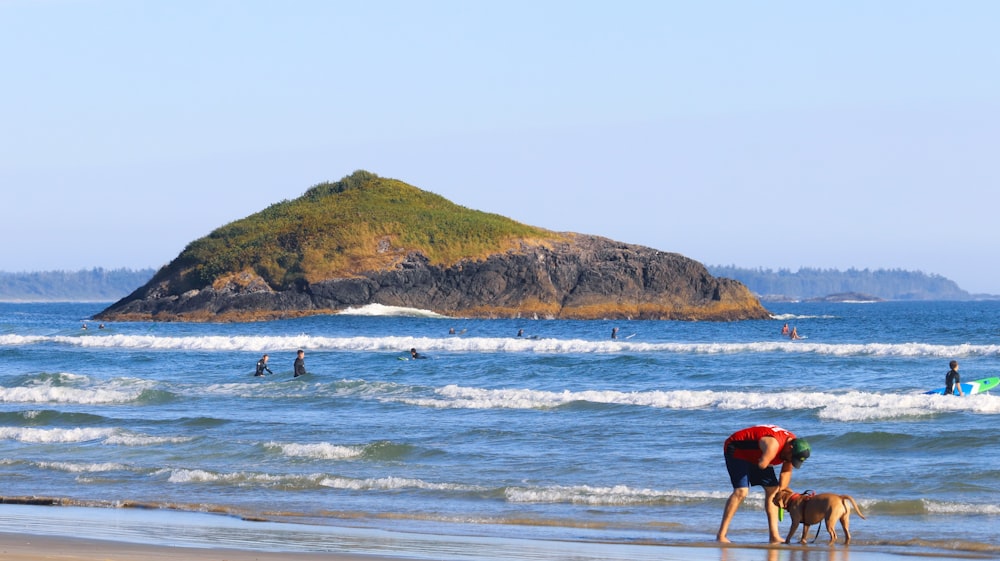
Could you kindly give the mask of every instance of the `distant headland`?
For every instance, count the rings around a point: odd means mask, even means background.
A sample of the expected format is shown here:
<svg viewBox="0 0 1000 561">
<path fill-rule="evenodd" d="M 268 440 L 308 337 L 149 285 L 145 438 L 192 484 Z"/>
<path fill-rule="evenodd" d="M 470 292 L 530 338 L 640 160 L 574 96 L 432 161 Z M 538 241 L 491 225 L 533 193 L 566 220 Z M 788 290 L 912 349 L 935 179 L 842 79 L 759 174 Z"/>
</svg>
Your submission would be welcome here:
<svg viewBox="0 0 1000 561">
<path fill-rule="evenodd" d="M 955 282 L 940 275 L 897 269 L 850 269 L 843 271 L 832 269 L 801 268 L 796 271 L 785 269 L 774 270 L 770 269 L 709 265 L 708 269 L 714 275 L 738 280 L 745 285 L 763 301 L 876 301 L 880 300 L 903 301 L 935 300 L 942 301 L 997 300 L 1000 296 L 983 294 L 972 294 L 960 288 Z"/>
<path fill-rule="evenodd" d="M 297 199 L 279 202 L 257 213 L 218 228 L 205 237 L 192 241 L 173 261 L 159 270 L 147 283 L 94 317 L 99 320 L 220 321 L 256 321 L 336 312 L 347 308 L 375 304 L 422 309 L 449 316 L 498 318 L 509 317 L 539 317 L 569 319 L 631 318 L 635 319 L 734 320 L 769 318 L 769 313 L 741 282 L 712 276 L 702 264 L 678 254 L 589 235 L 553 231 L 523 224 L 502 216 L 461 207 L 433 193 L 361 170 L 338 182 L 315 185 Z"/>
</svg>

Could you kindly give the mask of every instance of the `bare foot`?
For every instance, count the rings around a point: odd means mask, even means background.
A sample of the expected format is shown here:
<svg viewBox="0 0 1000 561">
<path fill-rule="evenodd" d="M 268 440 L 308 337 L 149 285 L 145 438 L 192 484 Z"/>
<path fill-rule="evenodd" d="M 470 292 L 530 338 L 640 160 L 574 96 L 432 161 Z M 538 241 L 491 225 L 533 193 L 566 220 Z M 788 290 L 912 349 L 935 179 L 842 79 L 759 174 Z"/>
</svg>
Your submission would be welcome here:
<svg viewBox="0 0 1000 561">
<path fill-rule="evenodd" d="M 771 536 L 769 544 L 779 544 L 784 543 L 784 540 L 779 537 Z"/>
<path fill-rule="evenodd" d="M 718 535 L 716 539 L 717 542 L 724 543 L 731 543 L 729 539 L 726 536 L 722 535 Z"/>
</svg>

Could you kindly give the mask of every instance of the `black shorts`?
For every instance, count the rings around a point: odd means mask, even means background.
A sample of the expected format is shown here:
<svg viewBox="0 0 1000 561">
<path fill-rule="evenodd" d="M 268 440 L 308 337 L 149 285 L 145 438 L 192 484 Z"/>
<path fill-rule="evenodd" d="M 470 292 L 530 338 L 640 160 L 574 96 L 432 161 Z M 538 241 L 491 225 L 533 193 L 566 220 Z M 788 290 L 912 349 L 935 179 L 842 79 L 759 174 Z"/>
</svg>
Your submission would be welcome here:
<svg viewBox="0 0 1000 561">
<path fill-rule="evenodd" d="M 761 469 L 755 464 L 745 460 L 738 459 L 727 453 L 725 454 L 726 466 L 734 489 L 739 488 L 747 488 L 751 486 L 776 487 L 779 485 L 778 479 L 772 466 L 768 465 L 765 469 Z"/>
</svg>

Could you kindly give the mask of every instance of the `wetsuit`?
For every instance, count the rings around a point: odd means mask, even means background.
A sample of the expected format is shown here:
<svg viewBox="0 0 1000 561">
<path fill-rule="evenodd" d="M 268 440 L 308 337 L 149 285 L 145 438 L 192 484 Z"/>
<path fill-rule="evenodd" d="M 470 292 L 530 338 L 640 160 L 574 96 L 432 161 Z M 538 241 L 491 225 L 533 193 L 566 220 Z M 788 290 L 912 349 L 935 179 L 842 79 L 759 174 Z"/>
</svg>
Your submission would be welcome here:
<svg viewBox="0 0 1000 561">
<path fill-rule="evenodd" d="M 304 358 L 299 357 L 294 360 L 294 373 L 293 377 L 297 377 L 301 376 L 306 375 L 306 372 L 304 364 Z"/>
<path fill-rule="evenodd" d="M 959 371 L 952 369 L 946 374 L 945 385 L 946 383 L 945 395 L 955 395 L 955 390 L 961 385 Z"/>
<path fill-rule="evenodd" d="M 274 374 L 268 367 L 266 363 L 262 358 L 257 362 L 255 376 L 264 376 L 265 369 L 269 374 Z"/>
</svg>

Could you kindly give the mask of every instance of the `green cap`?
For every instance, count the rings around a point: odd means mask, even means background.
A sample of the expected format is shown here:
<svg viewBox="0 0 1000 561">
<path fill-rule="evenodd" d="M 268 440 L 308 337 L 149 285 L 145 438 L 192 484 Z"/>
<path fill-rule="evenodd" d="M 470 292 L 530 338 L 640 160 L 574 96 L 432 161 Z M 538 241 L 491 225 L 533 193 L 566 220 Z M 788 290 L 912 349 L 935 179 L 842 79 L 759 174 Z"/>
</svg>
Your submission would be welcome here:
<svg viewBox="0 0 1000 561">
<path fill-rule="evenodd" d="M 791 462 L 794 468 L 800 468 L 802 464 L 811 455 L 811 446 L 805 439 L 799 438 L 791 440 Z"/>
</svg>

